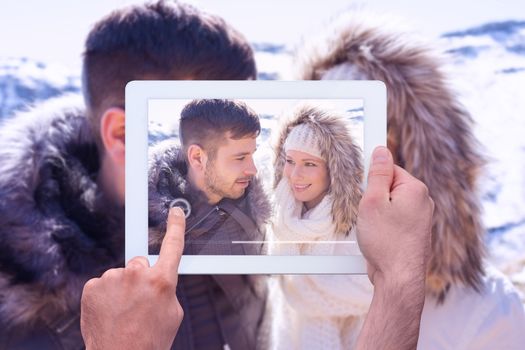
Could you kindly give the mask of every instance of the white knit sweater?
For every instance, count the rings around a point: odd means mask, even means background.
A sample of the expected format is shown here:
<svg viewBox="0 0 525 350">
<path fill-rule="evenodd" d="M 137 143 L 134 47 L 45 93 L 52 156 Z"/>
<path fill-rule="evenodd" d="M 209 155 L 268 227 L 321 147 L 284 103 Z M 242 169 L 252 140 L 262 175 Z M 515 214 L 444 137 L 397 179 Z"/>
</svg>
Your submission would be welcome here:
<svg viewBox="0 0 525 350">
<path fill-rule="evenodd" d="M 288 275 L 276 277 L 271 283 L 270 300 L 272 308 L 272 349 L 349 349 L 354 345 L 371 302 L 373 288 L 367 276 L 333 275 Z M 347 255 L 355 253 L 356 245 L 343 243 L 356 238 L 354 232 L 349 236 L 335 233 L 331 215 L 332 199 L 326 195 L 319 205 L 302 215 L 302 203 L 295 200 L 287 180 L 283 178 L 277 187 L 275 193 L 276 213 L 273 225 L 273 233 L 276 243 L 271 246 L 271 254 L 278 255 Z M 284 241 L 341 241 L 341 244 L 326 244 L 304 243 L 280 244 Z"/>
</svg>

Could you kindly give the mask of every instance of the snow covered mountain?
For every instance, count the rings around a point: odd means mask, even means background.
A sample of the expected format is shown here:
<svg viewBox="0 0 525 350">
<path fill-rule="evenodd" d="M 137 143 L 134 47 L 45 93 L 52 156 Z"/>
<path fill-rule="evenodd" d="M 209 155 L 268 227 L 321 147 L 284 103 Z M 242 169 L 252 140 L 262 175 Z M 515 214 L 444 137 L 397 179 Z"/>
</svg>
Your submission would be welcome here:
<svg viewBox="0 0 525 350">
<path fill-rule="evenodd" d="M 441 40 L 454 60 L 451 70 L 453 83 L 461 96 L 461 100 L 471 113 L 476 123 L 476 135 L 485 147 L 485 151 L 490 158 L 486 175 L 481 184 L 485 212 L 484 221 L 489 231 L 488 240 L 491 257 L 496 264 L 503 267 L 506 261 L 513 261 L 524 257 L 525 253 L 525 153 L 525 86 L 525 21 L 506 21 L 508 22 L 491 23 L 461 31 L 443 34 Z"/>
<path fill-rule="evenodd" d="M 31 105 L 37 102 L 69 92 L 80 92 L 80 79 L 78 74 L 74 74 L 56 65 L 50 65 L 32 60 L 27 58 L 0 58 L 0 120 L 8 118 L 15 112 Z"/>
</svg>

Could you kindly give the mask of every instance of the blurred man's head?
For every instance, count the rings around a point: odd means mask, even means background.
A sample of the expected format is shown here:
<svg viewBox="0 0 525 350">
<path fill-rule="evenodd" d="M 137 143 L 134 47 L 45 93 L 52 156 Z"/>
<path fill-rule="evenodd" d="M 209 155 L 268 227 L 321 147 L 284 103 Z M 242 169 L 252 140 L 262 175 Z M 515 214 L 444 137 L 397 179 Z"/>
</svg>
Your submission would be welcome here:
<svg viewBox="0 0 525 350">
<path fill-rule="evenodd" d="M 215 203 L 224 198 L 236 199 L 243 195 L 251 180 L 257 171 L 252 157 L 256 149 L 256 138 L 260 132 L 260 123 L 257 114 L 242 102 L 230 100 L 208 99 L 200 99 L 191 102 L 185 106 L 181 113 L 179 133 L 181 138 L 183 151 L 188 165 L 189 179 L 192 184 L 206 194 L 210 203 Z"/>
<path fill-rule="evenodd" d="M 124 107 L 125 85 L 131 80 L 240 80 L 256 78 L 256 71 L 252 48 L 244 37 L 218 17 L 204 13 L 189 5 L 164 1 L 132 6 L 117 10 L 100 20 L 90 32 L 86 40 L 83 61 L 83 91 L 91 127 L 101 155 L 103 169 L 106 173 L 106 187 L 111 188 L 123 204 L 124 198 L 124 160 L 125 122 Z"/>
</svg>

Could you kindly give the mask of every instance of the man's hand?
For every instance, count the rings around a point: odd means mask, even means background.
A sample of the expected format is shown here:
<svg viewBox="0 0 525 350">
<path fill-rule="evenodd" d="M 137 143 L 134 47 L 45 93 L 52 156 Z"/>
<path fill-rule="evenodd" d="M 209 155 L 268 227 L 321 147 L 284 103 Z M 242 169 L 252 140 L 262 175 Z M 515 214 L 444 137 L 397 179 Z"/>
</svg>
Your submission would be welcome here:
<svg viewBox="0 0 525 350">
<path fill-rule="evenodd" d="M 357 224 L 357 237 L 360 248 L 368 263 L 368 275 L 375 287 L 373 301 L 357 343 L 357 349 L 390 349 L 395 350 L 416 349 L 418 340 L 420 320 L 425 298 L 425 287 L 426 267 L 430 254 L 432 217 L 434 205 L 424 184 L 393 163 L 392 154 L 384 147 L 378 147 L 374 152 L 368 178 L 368 186 L 360 203 Z"/>
<path fill-rule="evenodd" d="M 134 257 L 125 268 L 110 269 L 99 278 L 89 280 L 84 287 L 81 304 L 81 330 L 87 349 L 170 349 L 183 317 L 183 311 L 175 294 L 178 277 L 178 268 L 184 245 L 185 220 L 183 211 L 179 208 L 171 208 L 168 218 L 167 231 L 163 241 L 157 263 L 151 269 L 146 257 Z"/>
<path fill-rule="evenodd" d="M 393 164 L 393 158 L 386 147 L 378 147 L 373 154 L 373 160 L 369 170 L 368 181 L 368 186 L 359 205 L 359 212 L 357 222 L 357 237 L 360 249 L 368 262 L 368 275 L 373 284 L 381 280 L 393 278 L 402 282 L 411 281 L 415 277 L 424 279 L 428 259 L 430 254 L 432 216 L 434 204 L 428 193 L 427 187 L 399 166 Z"/>
</svg>

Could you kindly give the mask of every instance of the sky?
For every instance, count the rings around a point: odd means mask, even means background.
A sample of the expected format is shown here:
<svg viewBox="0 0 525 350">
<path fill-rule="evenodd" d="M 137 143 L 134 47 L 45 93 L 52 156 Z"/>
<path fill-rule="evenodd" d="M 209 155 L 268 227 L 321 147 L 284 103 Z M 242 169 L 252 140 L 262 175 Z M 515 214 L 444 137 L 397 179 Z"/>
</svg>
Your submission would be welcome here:
<svg viewBox="0 0 525 350">
<path fill-rule="evenodd" d="M 230 0 L 187 0 L 205 11 L 220 15 L 240 31 L 252 42 L 282 43 L 292 45 L 298 42 L 302 36 L 313 33 L 337 14 L 349 8 L 362 8 L 383 13 L 388 13 L 405 19 L 411 27 L 428 36 L 436 36 L 444 32 L 466 28 L 488 22 L 512 19 L 525 20 L 522 1 L 515 0 L 505 1 L 488 0 L 470 1 L 445 0 L 435 1 L 398 0 L 394 1 L 382 0 L 359 1 L 339 0 L 310 1 L 304 0 L 276 0 L 254 1 Z M 0 11 L 0 57 L 26 57 L 48 63 L 55 63 L 73 70 L 79 70 L 83 42 L 93 23 L 112 10 L 133 3 L 142 3 L 142 1 L 122 0 L 94 0 L 90 1 L 72 0 L 2 0 Z"/>
</svg>

